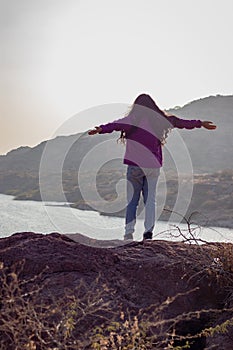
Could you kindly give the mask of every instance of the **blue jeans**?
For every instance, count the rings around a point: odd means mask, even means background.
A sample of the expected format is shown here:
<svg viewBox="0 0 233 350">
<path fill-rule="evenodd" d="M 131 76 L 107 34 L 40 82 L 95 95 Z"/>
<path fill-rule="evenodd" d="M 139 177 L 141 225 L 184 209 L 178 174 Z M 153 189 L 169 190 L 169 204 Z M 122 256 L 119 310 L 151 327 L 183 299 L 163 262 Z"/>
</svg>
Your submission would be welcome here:
<svg viewBox="0 0 233 350">
<path fill-rule="evenodd" d="M 145 218 L 144 222 L 145 232 L 152 232 L 154 228 L 156 216 L 155 214 L 156 194 L 156 187 L 158 179 L 160 172 L 160 168 L 141 168 L 137 166 L 128 165 L 127 172 L 127 205 L 126 214 L 125 235 L 133 233 L 135 228 L 136 220 L 136 212 L 140 197 L 140 195 L 142 192 L 145 209 Z"/>
</svg>

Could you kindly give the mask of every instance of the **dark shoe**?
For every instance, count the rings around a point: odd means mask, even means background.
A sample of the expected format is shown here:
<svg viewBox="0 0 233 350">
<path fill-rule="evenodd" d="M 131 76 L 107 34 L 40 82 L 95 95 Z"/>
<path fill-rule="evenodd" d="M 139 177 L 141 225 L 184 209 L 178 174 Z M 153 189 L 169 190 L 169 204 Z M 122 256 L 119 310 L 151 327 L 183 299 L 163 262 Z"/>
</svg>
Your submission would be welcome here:
<svg viewBox="0 0 233 350">
<path fill-rule="evenodd" d="M 124 235 L 124 240 L 133 240 L 133 234 L 131 233 L 127 234 Z"/>
<path fill-rule="evenodd" d="M 147 240 L 152 239 L 152 234 L 153 236 L 152 232 L 145 232 L 143 235 L 143 240 Z"/>
</svg>

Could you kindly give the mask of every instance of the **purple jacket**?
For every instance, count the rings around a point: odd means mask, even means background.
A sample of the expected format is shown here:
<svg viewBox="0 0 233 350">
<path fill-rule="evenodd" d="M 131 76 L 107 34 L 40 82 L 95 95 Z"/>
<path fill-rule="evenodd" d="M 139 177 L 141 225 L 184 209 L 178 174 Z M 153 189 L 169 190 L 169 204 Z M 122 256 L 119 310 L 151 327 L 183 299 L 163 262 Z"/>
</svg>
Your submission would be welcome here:
<svg viewBox="0 0 233 350">
<path fill-rule="evenodd" d="M 99 125 L 102 129 L 101 134 L 124 130 L 126 133 L 126 149 L 124 159 L 124 164 L 131 165 L 135 165 L 147 168 L 157 168 L 161 167 L 163 162 L 161 142 L 156 135 L 156 131 L 153 131 L 149 120 L 145 118 L 141 118 L 139 122 L 135 125 L 135 120 L 131 113 L 125 117 L 104 125 Z M 175 116 L 164 117 L 160 115 L 158 115 L 159 126 L 163 125 L 171 129 L 173 128 L 186 129 L 201 128 L 201 120 L 187 120 L 181 119 Z"/>
</svg>

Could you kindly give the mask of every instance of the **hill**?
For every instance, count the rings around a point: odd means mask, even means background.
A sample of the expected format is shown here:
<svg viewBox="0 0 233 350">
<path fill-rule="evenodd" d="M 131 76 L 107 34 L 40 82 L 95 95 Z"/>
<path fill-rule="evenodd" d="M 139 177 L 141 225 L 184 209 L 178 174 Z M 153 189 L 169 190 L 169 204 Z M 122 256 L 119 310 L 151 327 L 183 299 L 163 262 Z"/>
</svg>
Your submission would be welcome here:
<svg viewBox="0 0 233 350">
<path fill-rule="evenodd" d="M 169 110 L 169 112 L 185 119 L 197 119 L 213 121 L 217 126 L 217 128 L 213 133 L 202 129 L 189 132 L 185 130 L 181 130 L 180 133 L 189 151 L 193 163 L 194 173 L 209 173 L 226 169 L 232 169 L 233 167 L 232 159 L 233 143 L 232 139 L 233 129 L 233 96 L 211 96 L 191 102 L 184 106 Z M 171 144 L 171 147 L 176 147 L 171 135 L 168 142 Z M 182 155 L 180 155 L 180 159 L 182 162 Z"/>
<path fill-rule="evenodd" d="M 41 190 L 43 186 L 44 199 L 51 201 L 66 201 L 74 203 L 74 207 L 81 209 L 92 209 L 98 207 L 97 210 L 105 214 L 105 209 L 99 206 L 101 198 L 105 200 L 106 209 L 118 195 L 117 184 L 120 180 L 125 178 L 126 167 L 122 163 L 124 146 L 117 144 L 118 133 L 98 135 L 91 137 L 86 133 L 67 136 L 59 136 L 55 138 L 41 143 L 35 147 L 22 147 L 11 151 L 6 155 L 0 157 L 0 193 L 10 194 L 19 199 L 41 200 Z M 193 119 L 210 120 L 217 124 L 217 130 L 209 131 L 205 129 L 185 130 L 176 129 L 170 135 L 164 148 L 164 172 L 165 176 L 158 188 L 158 203 L 161 203 L 164 188 L 167 188 L 165 207 L 171 211 L 175 203 L 178 191 L 178 180 L 182 179 L 183 189 L 189 182 L 189 175 L 194 173 L 194 188 L 191 203 L 187 203 L 187 216 L 197 210 L 203 214 L 197 223 L 211 225 L 233 227 L 232 210 L 232 193 L 233 165 L 232 161 L 233 147 L 232 137 L 233 121 L 233 96 L 210 96 L 190 103 L 182 107 L 178 107 L 167 111 L 185 119 Z M 90 205 L 85 201 L 81 192 L 79 180 L 83 183 L 90 194 L 90 198 L 94 198 L 97 190 L 100 199 Z M 165 220 L 169 218 L 168 212 L 162 212 L 160 219 Z M 183 204 L 187 201 L 187 196 L 184 190 L 183 195 Z M 113 215 L 124 215 L 123 209 Z M 120 191 L 121 200 L 124 201 L 123 190 Z M 181 210 L 178 205 L 177 210 Z"/>
<path fill-rule="evenodd" d="M 233 96 L 219 96 L 212 96 L 191 102 L 183 107 L 178 107 L 167 111 L 185 119 L 193 119 L 210 120 L 217 124 L 217 129 L 211 132 L 203 129 L 193 131 L 185 130 L 178 130 L 183 139 L 189 151 L 195 173 L 212 173 L 220 170 L 233 168 L 232 158 L 233 146 L 232 138 L 233 126 Z M 0 156 L 0 171 L 25 170 L 38 171 L 41 158 L 44 148 L 47 144 L 51 149 L 52 158 L 50 159 L 51 167 L 55 167 L 57 162 L 65 150 L 68 151 L 66 155 L 64 166 L 70 169 L 79 164 L 83 157 L 85 155 L 98 144 L 106 140 L 113 140 L 113 145 L 119 136 L 116 132 L 110 135 L 102 135 L 98 138 L 94 137 L 89 137 L 86 133 L 67 136 L 59 136 L 54 139 L 43 142 L 33 148 L 27 147 L 21 147 L 9 152 L 5 155 Z M 165 168 L 174 168 L 174 164 L 165 150 Z M 167 142 L 168 146 L 173 148 L 177 147 L 177 139 L 171 134 Z M 105 152 L 110 153 L 109 147 L 105 147 Z M 182 161 L 182 153 L 178 161 Z M 123 154 L 123 148 L 118 154 Z M 98 157 L 98 153 L 94 156 Z"/>
</svg>

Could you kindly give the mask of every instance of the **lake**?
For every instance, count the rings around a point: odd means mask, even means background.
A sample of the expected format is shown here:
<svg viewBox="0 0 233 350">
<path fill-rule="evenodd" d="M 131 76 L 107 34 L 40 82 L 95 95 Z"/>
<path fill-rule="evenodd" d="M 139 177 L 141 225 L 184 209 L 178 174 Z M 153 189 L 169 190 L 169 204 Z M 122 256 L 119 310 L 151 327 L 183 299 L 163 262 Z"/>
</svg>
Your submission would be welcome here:
<svg viewBox="0 0 233 350">
<path fill-rule="evenodd" d="M 0 211 L 1 215 L 0 222 L 0 237 L 5 237 L 17 232 L 33 232 L 46 234 L 51 232 L 68 233 L 79 233 L 99 240 L 122 239 L 124 232 L 124 218 L 102 216 L 97 212 L 80 210 L 69 207 L 68 203 L 25 201 L 14 200 L 12 196 L 0 194 Z M 193 227 L 195 235 L 204 240 L 209 241 L 233 242 L 233 229 L 217 227 L 207 227 L 197 228 Z M 181 240 L 177 237 L 178 231 L 173 225 L 178 225 L 182 232 L 187 235 L 187 225 L 184 224 L 158 221 L 154 231 L 154 239 Z M 143 230 L 143 221 L 138 218 L 134 238 L 141 241 Z"/>
</svg>

